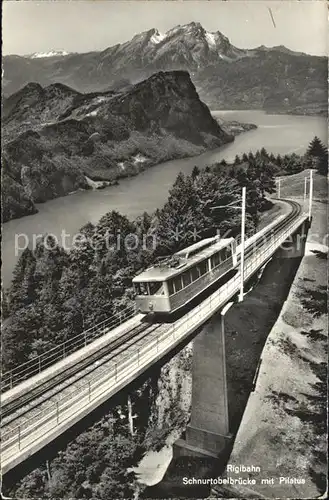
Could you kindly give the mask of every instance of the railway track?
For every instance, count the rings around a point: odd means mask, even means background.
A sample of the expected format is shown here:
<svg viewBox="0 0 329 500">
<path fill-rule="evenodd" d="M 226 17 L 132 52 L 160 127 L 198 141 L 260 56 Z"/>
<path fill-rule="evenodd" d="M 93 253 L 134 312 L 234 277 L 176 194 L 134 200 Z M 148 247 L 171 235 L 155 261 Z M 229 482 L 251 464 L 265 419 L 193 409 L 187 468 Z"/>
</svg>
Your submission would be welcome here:
<svg viewBox="0 0 329 500">
<path fill-rule="evenodd" d="M 73 366 L 66 369 L 59 374 L 36 387 L 23 396 L 18 399 L 8 403 L 2 407 L 2 427 L 6 425 L 41 405 L 45 401 L 44 395 L 53 397 L 67 387 L 70 387 L 74 383 L 95 371 L 98 368 L 120 353 L 125 351 L 127 347 L 135 343 L 142 338 L 146 337 L 152 332 L 159 328 L 160 324 L 141 323 L 99 350 L 86 358 L 78 362 Z"/>
<path fill-rule="evenodd" d="M 294 201 L 288 200 L 281 200 L 283 201 L 291 206 L 292 208 L 291 212 L 282 220 L 280 221 L 269 230 L 264 232 L 264 238 L 261 238 L 257 241 L 248 247 L 245 251 L 245 257 L 246 259 L 257 249 L 261 248 L 264 244 L 264 239 L 270 235 L 276 235 L 280 230 L 284 228 L 297 217 L 301 214 L 302 208 L 300 204 Z M 240 255 L 238 255 L 238 262 L 240 262 Z"/>
<path fill-rule="evenodd" d="M 24 421 L 27 414 L 29 414 L 29 419 L 47 401 L 54 401 L 59 393 L 72 391 L 72 386 L 78 387 L 81 382 L 92 375 L 99 367 L 112 361 L 122 353 L 126 351 L 128 347 L 136 344 L 163 326 L 161 323 L 148 323 L 144 322 L 139 324 L 112 341 L 108 344 L 86 358 L 77 362 L 75 365 L 64 370 L 59 374 L 37 386 L 26 394 L 17 399 L 2 406 L 2 427 L 11 427 L 19 422 Z M 300 215 L 302 209 L 300 205 L 296 202 L 288 200 L 283 200 L 293 208 L 288 215 L 263 234 L 265 238 L 272 234 L 276 234 L 293 220 Z M 246 249 L 245 255 L 246 259 L 256 250 L 260 248 L 264 245 L 264 237 Z"/>
</svg>

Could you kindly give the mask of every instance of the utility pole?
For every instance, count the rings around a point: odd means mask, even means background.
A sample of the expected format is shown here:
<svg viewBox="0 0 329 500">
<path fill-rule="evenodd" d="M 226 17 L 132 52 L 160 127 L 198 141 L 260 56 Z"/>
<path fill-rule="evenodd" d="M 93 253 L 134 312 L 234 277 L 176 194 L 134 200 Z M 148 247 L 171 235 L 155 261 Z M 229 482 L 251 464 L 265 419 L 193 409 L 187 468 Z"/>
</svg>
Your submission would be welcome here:
<svg viewBox="0 0 329 500">
<path fill-rule="evenodd" d="M 304 177 L 304 191 L 303 200 L 305 204 L 307 193 L 307 177 Z"/>
<path fill-rule="evenodd" d="M 240 247 L 241 245 L 240 260 L 240 287 L 239 302 L 243 302 L 244 286 L 244 265 L 245 243 L 245 229 L 246 207 L 246 187 L 242 187 L 242 203 L 241 208 L 242 212 L 241 217 L 241 242 Z"/>
<path fill-rule="evenodd" d="M 49 460 L 46 460 L 46 466 L 48 481 L 49 483 L 51 480 L 51 472 L 50 467 Z"/>
<path fill-rule="evenodd" d="M 309 221 L 311 221 L 312 209 L 313 188 L 313 171 L 311 168 L 310 173 L 310 177 L 309 194 L 309 213 L 308 217 Z"/>
<path fill-rule="evenodd" d="M 277 179 L 278 183 L 278 188 L 277 195 L 277 199 L 280 199 L 281 197 L 281 178 L 279 178 Z"/>
<path fill-rule="evenodd" d="M 233 202 L 227 205 L 216 206 L 211 208 L 211 210 L 218 209 L 224 209 L 222 208 L 231 209 L 236 209 L 241 210 L 241 238 L 240 249 L 241 247 L 240 256 L 240 276 L 241 278 L 240 285 L 239 302 L 243 301 L 244 283 L 244 265 L 245 243 L 245 230 L 246 208 L 246 187 L 242 187 L 242 202 L 241 206 L 234 206 L 239 202 Z"/>
<path fill-rule="evenodd" d="M 132 408 L 131 399 L 129 395 L 128 397 L 127 405 L 128 407 L 128 420 L 129 428 L 131 436 L 134 436 L 134 432 L 133 419 L 137 417 L 137 415 L 133 415 L 132 412 Z"/>
</svg>

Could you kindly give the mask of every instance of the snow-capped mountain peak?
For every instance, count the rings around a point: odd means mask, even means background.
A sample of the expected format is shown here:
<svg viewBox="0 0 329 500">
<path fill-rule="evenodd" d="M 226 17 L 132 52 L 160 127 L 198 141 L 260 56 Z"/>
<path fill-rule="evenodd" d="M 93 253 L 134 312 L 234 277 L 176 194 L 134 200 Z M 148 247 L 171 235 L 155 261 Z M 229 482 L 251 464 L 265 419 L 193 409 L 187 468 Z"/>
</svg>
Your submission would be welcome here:
<svg viewBox="0 0 329 500">
<path fill-rule="evenodd" d="M 163 34 L 161 33 L 157 30 L 156 29 L 150 40 L 152 43 L 157 44 L 161 42 L 166 38 L 166 34 Z"/>
<path fill-rule="evenodd" d="M 33 53 L 32 55 L 28 56 L 33 59 L 38 58 L 43 58 L 61 56 L 65 56 L 69 54 L 69 53 L 63 50 L 52 50 L 48 52 L 41 52 Z"/>
<path fill-rule="evenodd" d="M 216 47 L 216 39 L 215 34 L 210 32 L 206 32 L 205 35 L 205 37 L 207 41 L 209 46 L 212 47 Z"/>
</svg>

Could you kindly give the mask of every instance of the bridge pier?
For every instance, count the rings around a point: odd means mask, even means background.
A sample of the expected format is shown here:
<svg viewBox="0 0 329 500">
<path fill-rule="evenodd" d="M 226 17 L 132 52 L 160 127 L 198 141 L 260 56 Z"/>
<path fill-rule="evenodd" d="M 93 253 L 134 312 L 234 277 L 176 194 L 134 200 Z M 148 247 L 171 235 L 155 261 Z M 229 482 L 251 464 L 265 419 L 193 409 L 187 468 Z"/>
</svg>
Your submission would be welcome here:
<svg viewBox="0 0 329 500">
<path fill-rule="evenodd" d="M 275 255 L 276 258 L 294 258 L 303 257 L 305 252 L 305 248 L 308 231 L 310 226 L 310 223 L 307 219 L 285 242 L 281 244 Z"/>
<path fill-rule="evenodd" d="M 191 419 L 186 431 L 185 439 L 179 439 L 174 445 L 174 457 L 186 455 L 191 456 L 205 456 L 217 458 L 227 447 L 232 437 L 229 432 L 229 419 L 227 389 L 225 343 L 224 316 L 222 314 L 220 326 L 212 320 L 204 326 L 202 330 L 194 339 L 192 369 L 192 398 Z"/>
<path fill-rule="evenodd" d="M 220 326 L 211 319 L 194 339 L 192 370 L 192 399 L 191 418 L 185 433 L 185 439 L 179 439 L 174 445 L 174 457 L 183 456 L 206 456 L 215 458 L 225 455 L 232 441 L 232 435 L 230 434 L 227 390 L 224 319 L 225 308 L 223 308 Z M 311 221 L 305 220 L 301 225 L 277 250 L 275 256 L 277 258 L 298 258 L 304 255 L 307 236 Z"/>
</svg>

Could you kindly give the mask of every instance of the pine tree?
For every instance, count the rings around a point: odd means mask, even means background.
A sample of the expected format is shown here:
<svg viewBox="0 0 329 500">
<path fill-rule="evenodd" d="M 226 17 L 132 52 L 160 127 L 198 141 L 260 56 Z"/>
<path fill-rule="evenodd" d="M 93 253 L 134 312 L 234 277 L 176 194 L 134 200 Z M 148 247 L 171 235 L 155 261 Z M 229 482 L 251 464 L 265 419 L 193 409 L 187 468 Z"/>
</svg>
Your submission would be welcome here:
<svg viewBox="0 0 329 500">
<path fill-rule="evenodd" d="M 198 177 L 200 173 L 200 169 L 196 166 L 194 166 L 192 172 L 191 177 L 192 175 L 192 179 L 193 181 Z"/>
<path fill-rule="evenodd" d="M 34 278 L 36 264 L 36 260 L 32 252 L 29 248 L 26 248 L 20 256 L 13 272 L 13 279 L 8 294 L 8 304 L 10 312 L 12 313 L 29 304 L 34 301 L 35 295 L 35 276 Z"/>
<path fill-rule="evenodd" d="M 262 147 L 260 151 L 260 154 L 262 158 L 266 159 L 266 158 L 268 159 L 269 158 L 269 154 L 268 153 L 264 147 Z"/>
<path fill-rule="evenodd" d="M 316 135 L 312 141 L 311 141 L 307 150 L 307 155 L 319 158 L 323 158 L 327 153 L 327 149 L 326 148 L 321 141 Z"/>
<path fill-rule="evenodd" d="M 190 241 L 196 226 L 200 217 L 200 208 L 197 203 L 196 194 L 197 185 L 199 185 L 200 175 L 198 179 L 198 183 L 194 183 L 191 176 L 186 177 L 181 172 L 177 177 L 175 183 L 170 191 L 168 200 L 164 207 L 159 213 L 159 220 L 158 239 L 160 244 L 155 253 L 164 255 L 175 251 L 187 245 Z"/>
<path fill-rule="evenodd" d="M 328 175 L 328 150 L 316 135 L 311 142 L 306 153 L 306 157 L 310 159 L 310 167 L 315 167 L 321 175 Z"/>
<path fill-rule="evenodd" d="M 216 209 L 217 206 L 226 206 L 233 202 L 238 201 L 240 197 L 240 189 L 238 183 L 235 178 L 222 172 L 216 173 L 208 173 L 204 172 L 200 177 L 197 194 L 197 202 L 200 207 L 204 221 L 200 225 L 199 230 L 202 237 L 214 236 L 216 229 L 220 229 L 221 234 L 228 230 L 235 215 L 236 210 L 232 210 L 229 208 Z"/>
<path fill-rule="evenodd" d="M 236 155 L 234 161 L 234 165 L 239 165 L 241 163 L 241 159 L 240 159 L 239 155 Z"/>
<path fill-rule="evenodd" d="M 328 150 L 326 150 L 325 154 L 320 158 L 319 159 L 317 166 L 317 170 L 319 174 L 327 176 L 328 174 Z"/>
</svg>

